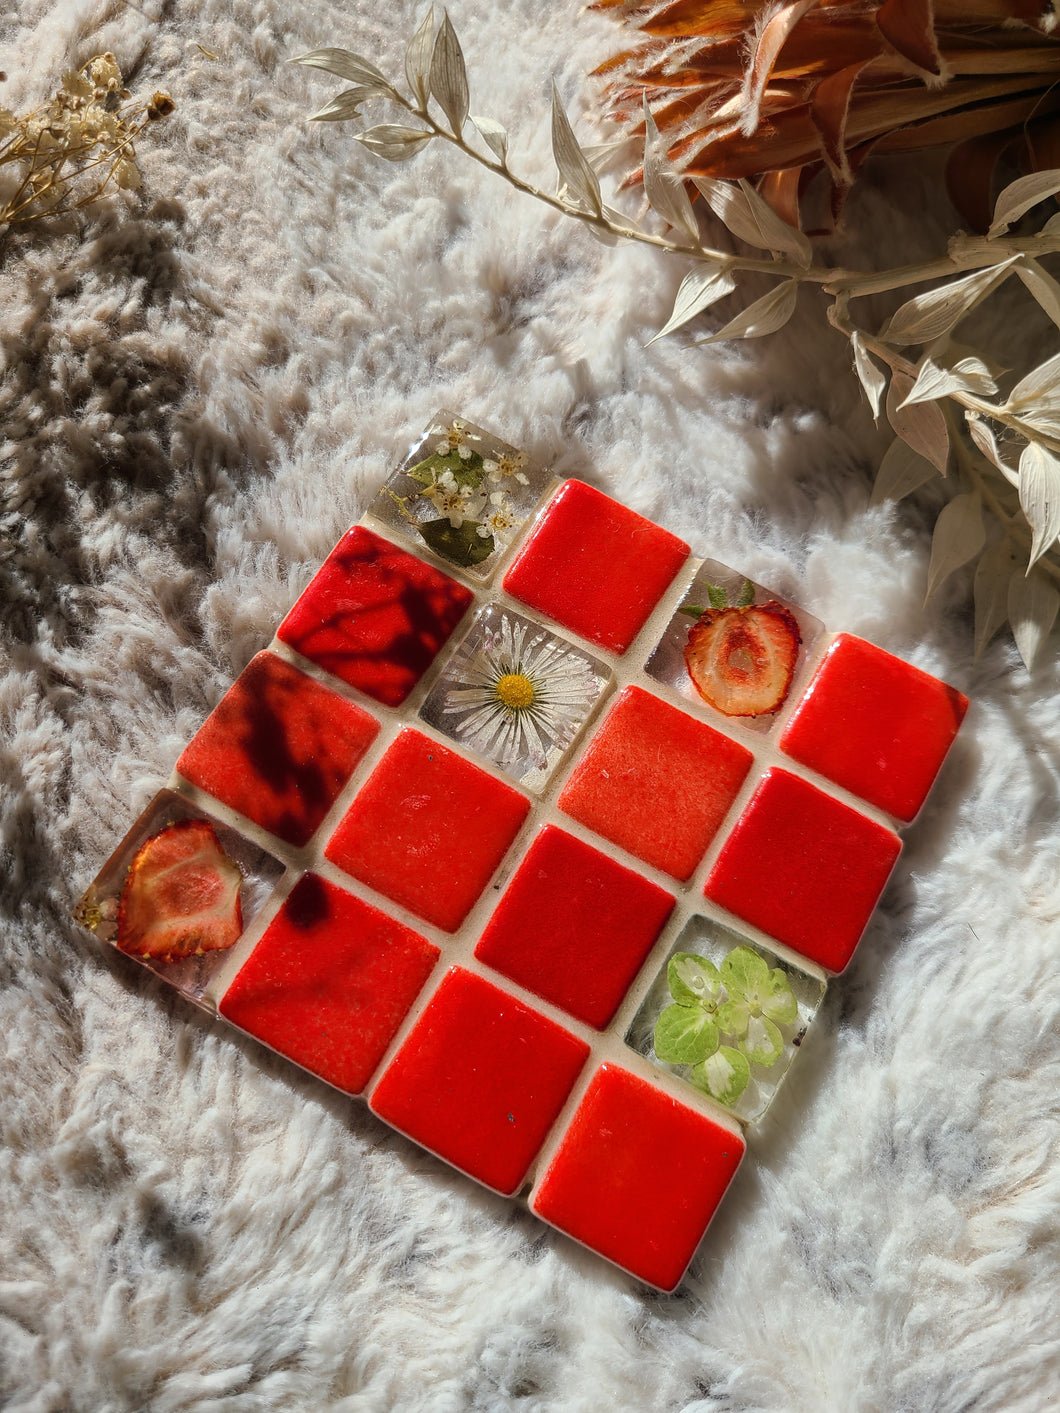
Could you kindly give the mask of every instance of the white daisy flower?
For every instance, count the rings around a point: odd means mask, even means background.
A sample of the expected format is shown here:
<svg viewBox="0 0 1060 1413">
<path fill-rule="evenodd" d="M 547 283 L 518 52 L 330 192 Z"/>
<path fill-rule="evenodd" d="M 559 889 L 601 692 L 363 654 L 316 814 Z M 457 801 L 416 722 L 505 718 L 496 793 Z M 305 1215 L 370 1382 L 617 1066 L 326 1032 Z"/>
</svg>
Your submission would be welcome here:
<svg viewBox="0 0 1060 1413">
<path fill-rule="evenodd" d="M 446 692 L 442 712 L 454 737 L 508 770 L 524 761 L 542 770 L 573 741 L 602 688 L 588 660 L 541 628 L 503 612 L 497 630 L 486 628 L 478 647 L 465 646 L 456 656 L 449 673 L 451 684 Z"/>
</svg>

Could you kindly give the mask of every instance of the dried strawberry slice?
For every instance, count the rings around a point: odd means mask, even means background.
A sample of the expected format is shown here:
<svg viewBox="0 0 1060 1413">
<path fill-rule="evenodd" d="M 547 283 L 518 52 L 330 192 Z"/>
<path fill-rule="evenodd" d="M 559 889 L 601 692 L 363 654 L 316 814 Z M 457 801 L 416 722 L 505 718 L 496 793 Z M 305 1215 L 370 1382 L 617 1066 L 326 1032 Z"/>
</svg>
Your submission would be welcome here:
<svg viewBox="0 0 1060 1413">
<path fill-rule="evenodd" d="M 801 635 L 795 617 L 779 603 L 772 601 L 743 608 L 706 609 L 691 630 L 684 654 L 687 670 L 700 696 L 717 710 L 728 716 L 757 716 L 774 712 L 784 703 L 793 677 Z"/>
<path fill-rule="evenodd" d="M 243 877 L 237 865 L 223 852 L 212 824 L 197 818 L 177 821 L 145 841 L 131 863 L 120 898 L 116 944 L 124 953 L 171 962 L 194 954 L 231 947 L 242 933 L 240 886 Z"/>
</svg>

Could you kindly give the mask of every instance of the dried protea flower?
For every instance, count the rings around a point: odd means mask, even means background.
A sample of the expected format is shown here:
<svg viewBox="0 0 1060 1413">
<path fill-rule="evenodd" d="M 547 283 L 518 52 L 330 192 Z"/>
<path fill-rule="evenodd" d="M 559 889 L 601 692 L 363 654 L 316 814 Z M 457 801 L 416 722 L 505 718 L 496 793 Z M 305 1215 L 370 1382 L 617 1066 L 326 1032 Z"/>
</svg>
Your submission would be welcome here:
<svg viewBox="0 0 1060 1413">
<path fill-rule="evenodd" d="M 665 0 L 633 9 L 623 0 L 596 0 L 637 32 L 634 42 L 596 72 L 605 78 L 606 110 L 630 133 L 643 133 L 642 98 L 644 92 L 675 166 L 689 177 L 752 178 L 780 214 L 797 226 L 800 192 L 816 172 L 827 168 L 839 200 L 867 154 L 949 145 L 948 186 L 957 207 L 976 229 L 988 226 L 993 171 L 1002 154 L 1028 171 L 1060 166 L 1060 30 L 1054 37 L 1060 4 L 1033 0 L 844 0 Z"/>
</svg>

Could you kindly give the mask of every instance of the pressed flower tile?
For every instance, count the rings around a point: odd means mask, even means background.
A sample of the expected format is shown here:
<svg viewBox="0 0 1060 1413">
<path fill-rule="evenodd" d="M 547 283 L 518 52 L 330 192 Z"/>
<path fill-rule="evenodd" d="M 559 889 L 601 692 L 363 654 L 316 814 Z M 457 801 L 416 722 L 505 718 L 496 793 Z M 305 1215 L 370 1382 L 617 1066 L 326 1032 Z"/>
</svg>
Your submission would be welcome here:
<svg viewBox="0 0 1060 1413">
<path fill-rule="evenodd" d="M 940 769 L 968 704 L 959 692 L 847 633 L 831 638 L 811 615 L 714 560 L 694 560 L 678 538 L 580 481 L 562 483 L 481 428 L 440 413 L 372 504 L 369 523 L 352 528 L 180 757 L 170 786 L 139 819 L 78 904 L 75 915 L 98 937 L 142 961 L 192 999 L 345 1093 L 362 1095 L 394 1127 L 500 1193 L 526 1191 L 537 1215 L 643 1280 L 669 1290 L 679 1281 L 745 1150 L 741 1126 L 764 1113 L 804 1040 L 832 974 L 847 966 L 901 849 L 893 822 L 913 819 Z"/>
</svg>

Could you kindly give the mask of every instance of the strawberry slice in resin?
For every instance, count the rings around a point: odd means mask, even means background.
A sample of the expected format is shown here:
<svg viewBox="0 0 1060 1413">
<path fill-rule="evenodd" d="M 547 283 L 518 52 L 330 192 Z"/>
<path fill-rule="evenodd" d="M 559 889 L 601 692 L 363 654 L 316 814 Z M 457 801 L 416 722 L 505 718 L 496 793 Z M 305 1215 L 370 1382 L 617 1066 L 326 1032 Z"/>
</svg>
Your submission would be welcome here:
<svg viewBox="0 0 1060 1413">
<path fill-rule="evenodd" d="M 801 641 L 800 627 L 792 613 L 775 601 L 741 607 L 707 608 L 690 631 L 684 654 L 687 671 L 700 696 L 710 705 L 727 716 L 752 717 L 774 713 L 783 704 L 791 685 Z"/>
<path fill-rule="evenodd" d="M 213 826 L 206 821 L 192 818 L 177 821 L 145 841 L 132 860 L 120 897 L 116 945 L 129 955 L 174 962 L 192 955 L 232 947 L 243 930 L 240 896 L 241 870 L 222 850 Z"/>
</svg>

